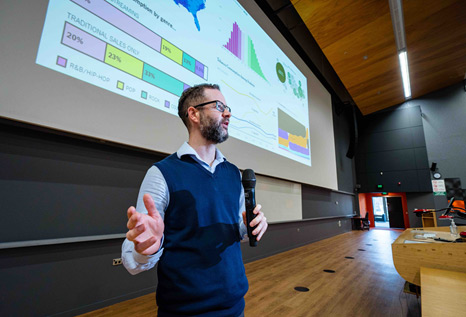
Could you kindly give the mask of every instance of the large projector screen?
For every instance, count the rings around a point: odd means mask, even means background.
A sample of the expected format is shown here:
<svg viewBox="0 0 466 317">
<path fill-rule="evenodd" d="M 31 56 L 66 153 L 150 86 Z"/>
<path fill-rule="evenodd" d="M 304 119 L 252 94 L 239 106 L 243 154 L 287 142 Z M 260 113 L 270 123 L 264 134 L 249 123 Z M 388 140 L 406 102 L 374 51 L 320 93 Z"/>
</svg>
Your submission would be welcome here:
<svg viewBox="0 0 466 317">
<path fill-rule="evenodd" d="M 0 116 L 68 132 L 166 153 L 173 153 L 187 137 L 187 132 L 177 116 L 177 101 L 183 90 L 190 86 L 205 82 L 218 83 L 232 111 L 229 132 L 232 138 L 220 147 L 229 160 L 242 168 L 253 168 L 257 173 L 337 190 L 335 157 L 330 96 L 303 62 L 253 1 L 192 1 L 172 0 L 160 1 L 118 0 L 45 0 L 31 1 L 21 0 L 8 4 L 2 3 L 0 17 L 2 40 L 0 65 L 2 73 Z"/>
</svg>

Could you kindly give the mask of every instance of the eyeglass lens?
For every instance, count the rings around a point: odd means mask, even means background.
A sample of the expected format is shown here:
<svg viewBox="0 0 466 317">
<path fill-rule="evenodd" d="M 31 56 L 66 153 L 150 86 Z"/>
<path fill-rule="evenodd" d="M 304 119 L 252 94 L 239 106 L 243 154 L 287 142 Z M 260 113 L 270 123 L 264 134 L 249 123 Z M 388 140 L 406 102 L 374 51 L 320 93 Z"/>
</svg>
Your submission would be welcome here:
<svg viewBox="0 0 466 317">
<path fill-rule="evenodd" d="M 223 113 L 225 110 L 226 109 L 230 112 L 231 112 L 231 108 L 230 107 L 225 105 L 220 101 L 216 101 L 216 106 L 217 110 Z"/>
</svg>

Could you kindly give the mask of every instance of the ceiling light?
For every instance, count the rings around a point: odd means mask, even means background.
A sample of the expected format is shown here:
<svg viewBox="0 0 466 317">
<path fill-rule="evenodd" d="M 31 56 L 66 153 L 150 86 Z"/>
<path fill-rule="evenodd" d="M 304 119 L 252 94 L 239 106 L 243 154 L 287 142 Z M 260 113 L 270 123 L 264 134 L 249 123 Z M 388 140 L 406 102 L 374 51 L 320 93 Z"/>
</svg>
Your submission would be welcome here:
<svg viewBox="0 0 466 317">
<path fill-rule="evenodd" d="M 407 99 L 411 98 L 411 92 L 409 76 L 409 72 L 407 54 L 406 39 L 404 25 L 403 9 L 402 4 L 402 0 L 389 0 L 389 4 L 392 22 L 399 59 L 405 97 Z"/>
<path fill-rule="evenodd" d="M 399 52 L 399 59 L 402 77 L 405 98 L 407 99 L 411 98 L 411 92 L 410 85 L 409 72 L 407 54 L 406 50 L 404 50 Z"/>
</svg>

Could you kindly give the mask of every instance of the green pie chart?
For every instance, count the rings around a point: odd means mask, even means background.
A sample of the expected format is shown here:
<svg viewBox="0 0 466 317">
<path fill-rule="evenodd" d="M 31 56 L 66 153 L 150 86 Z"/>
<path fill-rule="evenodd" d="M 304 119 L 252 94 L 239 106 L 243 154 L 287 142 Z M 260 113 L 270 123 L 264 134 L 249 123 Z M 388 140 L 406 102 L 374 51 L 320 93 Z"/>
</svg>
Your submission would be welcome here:
<svg viewBox="0 0 466 317">
<path fill-rule="evenodd" d="M 276 67 L 277 77 L 278 75 L 279 80 L 283 83 L 285 83 L 286 79 L 286 74 L 283 65 L 279 62 L 277 62 Z"/>
</svg>

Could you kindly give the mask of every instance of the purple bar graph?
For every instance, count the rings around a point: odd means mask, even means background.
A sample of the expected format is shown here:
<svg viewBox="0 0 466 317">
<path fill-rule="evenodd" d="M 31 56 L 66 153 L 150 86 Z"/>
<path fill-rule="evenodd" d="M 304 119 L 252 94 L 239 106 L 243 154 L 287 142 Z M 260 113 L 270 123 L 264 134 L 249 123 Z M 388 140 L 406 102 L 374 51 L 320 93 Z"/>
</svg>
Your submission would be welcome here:
<svg viewBox="0 0 466 317">
<path fill-rule="evenodd" d="M 161 49 L 162 37 L 118 9 L 104 0 L 69 0 L 71 1 L 115 27 L 129 35 L 158 52 L 161 53 Z M 194 73 L 199 76 L 207 80 L 207 66 L 196 60 L 196 67 Z M 191 71 L 193 71 L 184 65 L 181 65 Z M 171 44 L 168 40 L 164 39 L 166 41 Z"/>
<path fill-rule="evenodd" d="M 102 0 L 84 1 L 86 0 L 70 0 L 104 20 L 145 44 L 157 51 L 160 52 L 161 44 L 161 37 L 141 24 L 120 11 L 108 3 Z"/>
<path fill-rule="evenodd" d="M 236 22 L 233 25 L 233 30 L 232 30 L 230 38 L 227 44 L 224 45 L 225 49 L 226 48 L 237 57 L 242 60 L 242 45 L 241 37 L 242 39 L 242 34 L 241 30 Z"/>
</svg>

